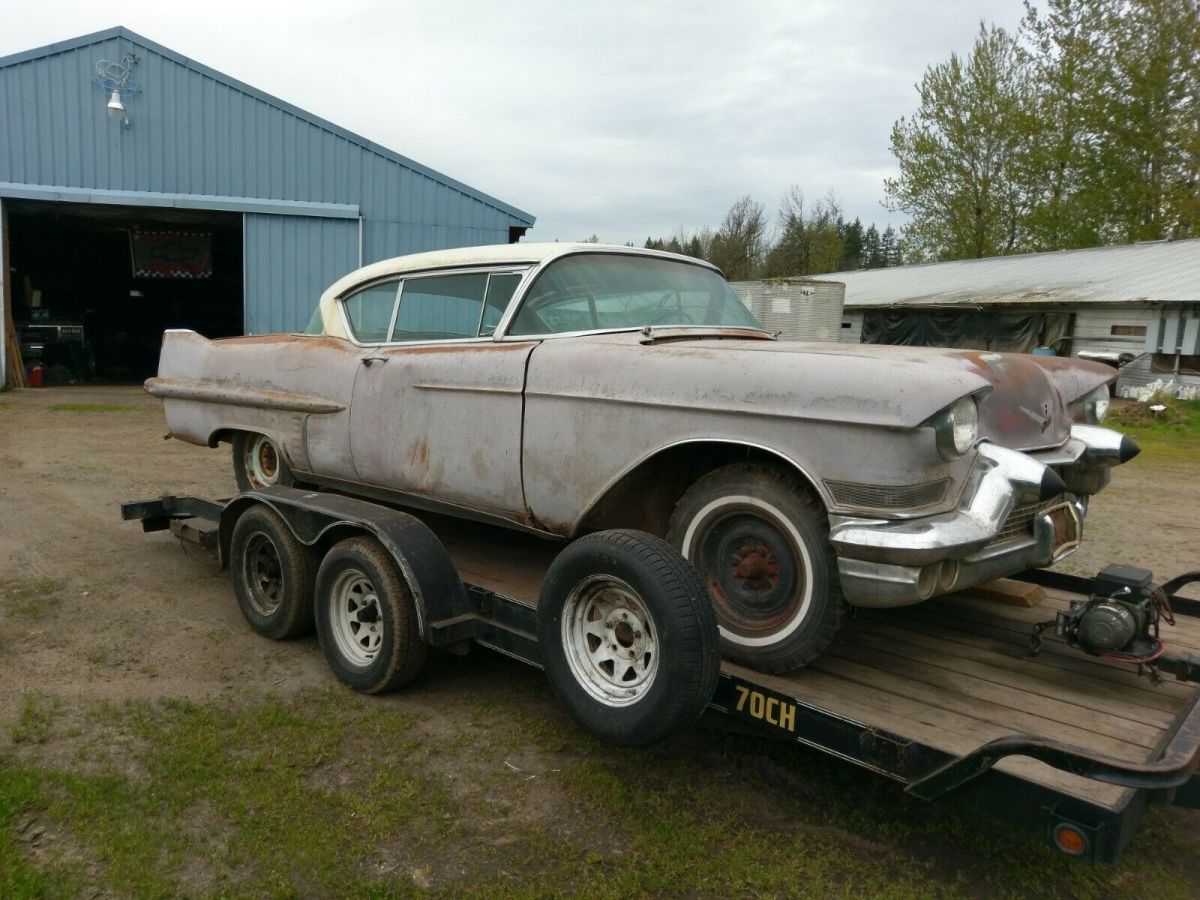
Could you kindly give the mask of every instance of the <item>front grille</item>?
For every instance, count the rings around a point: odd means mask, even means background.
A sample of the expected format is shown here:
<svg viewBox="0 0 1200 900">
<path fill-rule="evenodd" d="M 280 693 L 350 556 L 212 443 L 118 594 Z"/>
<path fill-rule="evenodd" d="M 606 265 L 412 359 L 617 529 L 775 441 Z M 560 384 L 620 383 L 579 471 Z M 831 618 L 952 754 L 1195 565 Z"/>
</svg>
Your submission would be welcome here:
<svg viewBox="0 0 1200 900">
<path fill-rule="evenodd" d="M 1040 512 L 1062 502 L 1063 498 L 1061 495 L 1049 501 L 1028 503 L 1014 506 L 997 535 L 990 541 L 988 545 L 996 545 L 1007 541 L 1026 538 L 1033 536 L 1033 523 Z"/>
<path fill-rule="evenodd" d="M 936 504 L 944 497 L 950 479 L 939 480 L 911 485 L 872 485 L 840 481 L 828 481 L 824 482 L 838 506 L 872 509 L 918 509 Z"/>
</svg>

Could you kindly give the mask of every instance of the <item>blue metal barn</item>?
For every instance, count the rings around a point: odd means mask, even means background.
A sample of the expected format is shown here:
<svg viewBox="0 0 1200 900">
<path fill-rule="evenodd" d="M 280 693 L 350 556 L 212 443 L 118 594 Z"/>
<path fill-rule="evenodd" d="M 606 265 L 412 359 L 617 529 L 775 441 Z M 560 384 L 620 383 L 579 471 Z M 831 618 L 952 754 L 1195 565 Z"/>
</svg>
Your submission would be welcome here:
<svg viewBox="0 0 1200 900">
<path fill-rule="evenodd" d="M 125 29 L 117 27 L 0 59 L 0 248 L 6 255 L 0 270 L 7 306 L 0 331 L 26 320 L 93 319 L 92 331 L 143 317 L 147 327 L 212 324 L 215 331 L 256 333 L 302 329 L 321 291 L 340 276 L 365 263 L 420 250 L 516 241 L 535 221 L 531 215 Z M 207 235 L 208 287 L 139 279 L 130 257 L 131 233 Z M 222 318 L 209 315 L 211 304 L 237 304 Z M 122 335 L 111 334 L 109 355 L 118 358 Z M 110 263 L 115 256 L 132 274 L 124 279 Z M 181 253 L 198 253 L 185 236 Z M 89 270 L 96 274 L 91 286 L 81 276 Z"/>
</svg>

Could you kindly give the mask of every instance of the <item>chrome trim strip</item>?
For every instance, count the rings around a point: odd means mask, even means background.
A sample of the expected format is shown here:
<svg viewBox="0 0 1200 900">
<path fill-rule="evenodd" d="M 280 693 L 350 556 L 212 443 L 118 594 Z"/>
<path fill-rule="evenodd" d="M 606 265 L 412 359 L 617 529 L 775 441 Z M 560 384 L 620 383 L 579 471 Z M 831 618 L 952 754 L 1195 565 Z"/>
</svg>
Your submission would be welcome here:
<svg viewBox="0 0 1200 900">
<path fill-rule="evenodd" d="M 976 465 L 971 477 L 977 479 L 977 485 L 958 508 L 947 513 L 910 520 L 892 521 L 831 516 L 830 540 L 840 556 L 913 565 L 924 565 L 949 557 L 961 558 L 984 548 L 999 532 L 1014 504 L 1020 500 L 1038 500 L 1046 466 L 1025 454 L 988 443 L 979 444 Z"/>
<path fill-rule="evenodd" d="M 574 255 L 636 256 L 670 260 L 711 270 L 723 278 L 723 274 L 719 268 L 706 261 L 671 253 L 649 250 L 644 248 L 598 249 L 573 247 L 564 248 L 564 252 L 549 255 L 527 271 L 529 276 L 522 281 L 515 292 L 509 306 L 494 332 L 498 340 L 510 340 L 509 329 L 512 322 L 516 317 L 528 291 L 536 279 L 548 266 L 561 259 Z M 576 332 L 526 336 L 512 334 L 511 339 L 538 340 L 555 337 L 570 337 L 597 334 L 635 332 L 641 330 L 640 326 L 626 329 L 602 329 Z M 762 333 L 773 338 L 764 328 Z"/>
<path fill-rule="evenodd" d="M 299 412 L 309 414 L 330 414 L 345 410 L 344 406 L 326 399 L 281 391 L 241 388 L 222 383 L 203 381 L 185 381 L 157 376 L 145 380 L 145 390 L 152 395 L 160 398 L 214 403 L 260 409 Z"/>
</svg>

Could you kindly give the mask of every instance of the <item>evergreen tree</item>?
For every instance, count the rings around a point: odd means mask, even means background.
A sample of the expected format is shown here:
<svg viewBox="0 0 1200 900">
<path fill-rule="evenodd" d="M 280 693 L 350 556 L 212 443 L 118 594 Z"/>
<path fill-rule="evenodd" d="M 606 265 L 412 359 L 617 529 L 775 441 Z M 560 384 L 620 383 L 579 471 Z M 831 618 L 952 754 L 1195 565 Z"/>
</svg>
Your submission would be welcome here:
<svg viewBox="0 0 1200 900">
<path fill-rule="evenodd" d="M 842 259 L 839 265 L 839 271 L 851 271 L 863 268 L 863 257 L 864 231 L 860 219 L 856 218 L 852 223 L 842 223 L 840 230 L 843 247 Z"/>
<path fill-rule="evenodd" d="M 868 228 L 864 236 L 861 259 L 863 268 L 868 269 L 880 268 L 883 264 L 880 236 L 874 222 Z"/>
</svg>

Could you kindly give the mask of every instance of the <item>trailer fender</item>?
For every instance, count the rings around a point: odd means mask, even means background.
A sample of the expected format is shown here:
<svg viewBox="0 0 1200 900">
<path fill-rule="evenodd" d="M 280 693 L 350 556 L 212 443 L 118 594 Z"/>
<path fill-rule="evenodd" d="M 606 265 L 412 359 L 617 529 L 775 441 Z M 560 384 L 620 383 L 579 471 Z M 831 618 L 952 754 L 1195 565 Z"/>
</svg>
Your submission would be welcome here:
<svg viewBox="0 0 1200 900">
<path fill-rule="evenodd" d="M 471 612 L 465 589 L 444 546 L 431 529 L 413 515 L 374 503 L 340 495 L 280 486 L 241 493 L 224 508 L 219 522 L 218 545 L 222 570 L 228 565 L 233 528 L 242 511 L 258 502 L 277 512 L 296 538 L 303 544 L 323 550 L 353 533 L 365 533 L 375 537 L 393 557 L 413 597 L 421 639 L 432 643 L 432 624 Z"/>
</svg>

